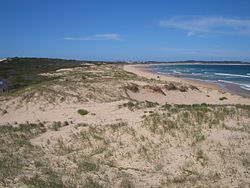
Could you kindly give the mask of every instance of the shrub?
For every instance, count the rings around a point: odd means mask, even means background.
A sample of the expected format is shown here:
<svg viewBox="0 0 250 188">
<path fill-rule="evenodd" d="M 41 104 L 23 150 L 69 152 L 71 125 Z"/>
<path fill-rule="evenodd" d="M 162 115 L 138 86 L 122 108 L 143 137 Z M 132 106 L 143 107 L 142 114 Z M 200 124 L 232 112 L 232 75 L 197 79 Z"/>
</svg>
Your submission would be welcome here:
<svg viewBox="0 0 250 188">
<path fill-rule="evenodd" d="M 163 110 L 170 110 L 172 106 L 171 104 L 166 103 L 166 104 L 161 106 Z"/>
<path fill-rule="evenodd" d="M 192 90 L 198 90 L 199 91 L 198 87 L 194 86 L 195 85 L 191 85 L 188 87 Z"/>
<path fill-rule="evenodd" d="M 161 87 L 157 86 L 153 86 L 147 85 L 142 87 L 145 89 L 149 89 L 153 91 L 154 92 L 159 93 L 165 95 L 167 95 L 162 91 Z"/>
<path fill-rule="evenodd" d="M 139 104 L 137 103 L 135 104 L 131 101 L 130 101 L 127 103 L 123 105 L 126 106 L 130 109 L 131 109 Z"/>
<path fill-rule="evenodd" d="M 166 89 L 167 90 L 177 90 L 177 87 L 172 83 L 169 84 L 164 86 Z"/>
<path fill-rule="evenodd" d="M 121 188 L 131 188 L 135 187 L 132 181 L 131 182 L 131 178 L 127 177 L 124 177 L 121 182 L 120 185 Z"/>
<path fill-rule="evenodd" d="M 130 101 L 121 105 L 119 105 L 119 108 L 123 107 L 127 107 L 128 109 L 132 111 L 136 108 L 139 108 L 139 103 L 138 102 L 134 102 Z"/>
<path fill-rule="evenodd" d="M 2 113 L 3 115 L 8 113 L 7 110 L 3 110 Z"/>
<path fill-rule="evenodd" d="M 51 127 L 54 131 L 58 131 L 61 126 L 62 126 L 60 121 L 58 122 L 53 122 L 52 127 Z"/>
<path fill-rule="evenodd" d="M 100 168 L 99 167 L 97 164 L 89 162 L 83 161 L 79 161 L 78 164 L 77 164 L 80 171 L 88 172 L 92 171 L 96 171 Z"/>
<path fill-rule="evenodd" d="M 188 88 L 187 86 L 180 86 L 179 91 L 183 92 L 187 92 Z"/>
<path fill-rule="evenodd" d="M 63 126 L 68 126 L 69 125 L 68 121 L 64 121 Z"/>
<path fill-rule="evenodd" d="M 159 105 L 160 104 L 156 102 L 146 101 L 145 100 L 145 105 L 147 108 L 151 108 L 155 107 Z"/>
<path fill-rule="evenodd" d="M 166 95 L 159 86 L 154 86 L 156 87 L 152 87 L 152 90 L 155 92 L 162 93 L 160 94 Z"/>
<path fill-rule="evenodd" d="M 125 85 L 125 89 L 127 89 L 135 93 L 138 92 L 139 92 L 139 88 L 137 84 L 132 83 L 130 84 L 126 86 Z"/>
<path fill-rule="evenodd" d="M 83 116 L 88 114 L 89 112 L 87 110 L 83 109 L 79 109 L 78 112 L 79 114 Z"/>
<path fill-rule="evenodd" d="M 227 97 L 222 97 L 218 99 L 222 101 L 224 100 L 227 100 Z"/>
</svg>

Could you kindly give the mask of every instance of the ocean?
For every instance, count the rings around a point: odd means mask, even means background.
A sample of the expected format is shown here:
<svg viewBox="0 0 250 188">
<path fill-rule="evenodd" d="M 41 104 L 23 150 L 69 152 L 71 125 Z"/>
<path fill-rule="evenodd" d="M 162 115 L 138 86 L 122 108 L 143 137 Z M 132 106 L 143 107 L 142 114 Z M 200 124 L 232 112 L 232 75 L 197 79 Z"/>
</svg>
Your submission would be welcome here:
<svg viewBox="0 0 250 188">
<path fill-rule="evenodd" d="M 245 95 L 250 96 L 250 64 L 172 64 L 161 64 L 153 65 L 149 67 L 152 72 L 185 78 L 186 79 L 197 80 L 210 83 L 216 84 L 220 86 L 224 90 Z"/>
</svg>

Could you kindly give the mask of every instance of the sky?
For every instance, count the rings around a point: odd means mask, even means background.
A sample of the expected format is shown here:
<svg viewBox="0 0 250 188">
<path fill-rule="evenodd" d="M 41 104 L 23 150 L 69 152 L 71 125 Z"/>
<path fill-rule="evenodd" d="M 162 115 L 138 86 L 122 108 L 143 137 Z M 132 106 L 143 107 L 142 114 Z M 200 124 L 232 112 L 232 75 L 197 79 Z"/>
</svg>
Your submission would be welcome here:
<svg viewBox="0 0 250 188">
<path fill-rule="evenodd" d="M 150 61 L 207 60 L 233 60 L 250 61 L 250 0 L 0 0 L 0 58 L 17 56 L 22 57 L 44 57 L 91 60 L 120 61 Z"/>
</svg>

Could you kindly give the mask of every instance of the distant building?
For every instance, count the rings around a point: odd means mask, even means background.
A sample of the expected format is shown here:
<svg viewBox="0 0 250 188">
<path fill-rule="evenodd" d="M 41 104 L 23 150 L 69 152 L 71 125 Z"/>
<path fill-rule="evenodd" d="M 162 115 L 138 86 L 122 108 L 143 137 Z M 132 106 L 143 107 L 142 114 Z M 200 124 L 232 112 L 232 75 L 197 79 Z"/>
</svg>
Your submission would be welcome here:
<svg viewBox="0 0 250 188">
<path fill-rule="evenodd" d="M 6 81 L 2 80 L 0 80 L 0 93 L 7 93 L 8 91 L 8 85 Z"/>
<path fill-rule="evenodd" d="M 5 58 L 1 59 L 0 58 L 0 62 L 3 61 L 8 60 Z"/>
</svg>

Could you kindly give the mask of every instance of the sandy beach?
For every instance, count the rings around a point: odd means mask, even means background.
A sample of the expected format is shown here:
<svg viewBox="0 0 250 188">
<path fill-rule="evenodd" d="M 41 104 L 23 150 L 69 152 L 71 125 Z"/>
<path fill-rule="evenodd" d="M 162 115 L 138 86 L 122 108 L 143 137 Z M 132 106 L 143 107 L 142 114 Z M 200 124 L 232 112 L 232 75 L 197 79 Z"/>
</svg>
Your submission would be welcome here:
<svg viewBox="0 0 250 188">
<path fill-rule="evenodd" d="M 139 75 L 149 78 L 156 78 L 159 80 L 171 81 L 176 82 L 190 84 L 192 84 L 203 87 L 215 89 L 222 92 L 230 92 L 228 93 L 239 95 L 250 98 L 250 94 L 240 87 L 235 87 L 234 82 L 226 81 L 219 79 L 220 82 L 221 80 L 223 84 L 209 82 L 204 80 L 204 81 L 196 79 L 194 79 L 184 78 L 177 75 L 168 75 L 160 73 L 153 72 L 151 68 L 152 68 L 152 66 L 160 65 L 164 65 L 162 64 L 135 64 L 137 65 L 125 66 L 125 67 L 128 71 L 133 72 Z M 204 63 L 188 63 L 188 65 L 204 65 Z M 177 65 L 177 63 L 166 63 L 166 65 Z M 213 63 L 212 65 L 227 65 L 222 63 L 220 64 Z M 178 63 L 178 65 L 187 65 L 187 63 Z M 238 64 L 230 64 L 230 66 L 236 65 L 240 65 Z M 241 66 L 244 65 L 249 65 L 243 63 L 242 62 Z M 244 76 L 248 77 L 247 75 Z"/>
<path fill-rule="evenodd" d="M 223 91 L 218 85 L 204 82 L 196 80 L 190 80 L 182 78 L 172 76 L 168 75 L 165 75 L 157 73 L 153 73 L 149 68 L 151 66 L 157 64 L 138 64 L 134 65 L 125 65 L 123 69 L 129 72 L 132 72 L 138 75 L 143 76 L 149 79 L 154 79 L 166 81 L 181 83 L 187 84 L 191 84 L 202 87 L 214 89 L 218 90 L 223 92 Z"/>
<path fill-rule="evenodd" d="M 248 97 L 242 96 L 235 93 L 228 92 L 220 88 L 218 85 L 209 83 L 181 78 L 154 73 L 151 72 L 147 67 L 151 65 L 139 64 L 135 64 L 137 65 L 126 65 L 124 66 L 124 70 L 128 71 L 148 79 L 152 79 L 157 80 L 161 82 L 172 82 L 177 84 L 186 85 L 193 85 L 200 89 L 198 90 L 200 91 L 190 91 L 181 93 L 179 92 L 172 92 L 170 91 L 165 94 L 169 97 L 166 100 L 166 102 L 172 103 L 183 104 L 195 104 L 199 103 L 218 104 L 250 104 L 250 98 Z M 218 99 L 222 97 L 227 97 L 227 100 L 224 100 L 222 101 Z M 164 101 L 158 100 L 159 103 L 159 101 L 163 102 Z"/>
</svg>

